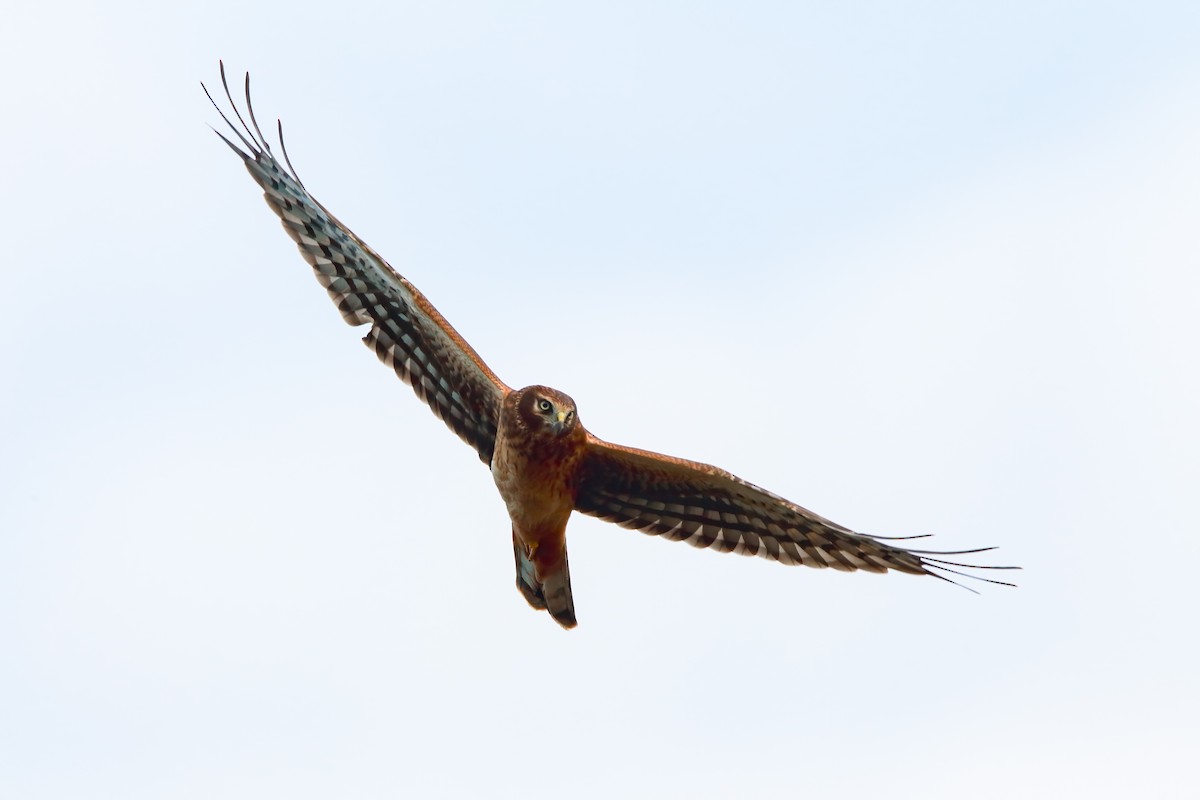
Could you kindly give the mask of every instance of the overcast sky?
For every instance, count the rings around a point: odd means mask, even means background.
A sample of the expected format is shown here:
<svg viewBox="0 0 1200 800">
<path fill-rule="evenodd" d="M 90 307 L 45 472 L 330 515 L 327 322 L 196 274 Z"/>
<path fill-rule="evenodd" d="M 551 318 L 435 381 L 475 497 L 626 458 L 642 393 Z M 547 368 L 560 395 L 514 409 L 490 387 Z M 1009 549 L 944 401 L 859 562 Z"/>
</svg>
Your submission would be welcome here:
<svg viewBox="0 0 1200 800">
<path fill-rule="evenodd" d="M 1200 5 L 1145 2 L 879 3 L 239 3 L 16 3 L 0 25 L 6 120 L 0 131 L 0 210 L 8 247 L 0 305 L 0 796 L 16 798 L 761 797 L 1195 797 L 1200 705 L 1198 633 L 1200 332 Z M 260 119 L 284 118 L 291 157 L 311 192 L 423 290 L 510 386 L 547 383 L 573 395 L 590 430 L 607 439 L 719 465 L 852 528 L 882 535 L 933 534 L 944 548 L 1000 545 L 986 560 L 1024 566 L 1017 589 L 981 585 L 979 597 L 933 579 L 833 573 L 704 552 L 577 516 L 568 529 L 579 628 L 566 633 L 516 593 L 508 520 L 486 468 L 362 346 L 331 305 L 239 163 L 207 127 L 220 124 L 198 84 L 217 80 L 218 57 L 236 74 L 251 70 Z"/>
</svg>

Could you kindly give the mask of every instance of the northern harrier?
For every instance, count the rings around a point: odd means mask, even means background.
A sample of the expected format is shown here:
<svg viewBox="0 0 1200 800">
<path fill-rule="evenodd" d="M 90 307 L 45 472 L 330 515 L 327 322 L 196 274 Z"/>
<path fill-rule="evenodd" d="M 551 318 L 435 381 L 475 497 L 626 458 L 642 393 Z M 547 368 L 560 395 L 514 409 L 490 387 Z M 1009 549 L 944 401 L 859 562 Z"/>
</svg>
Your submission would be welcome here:
<svg viewBox="0 0 1200 800">
<path fill-rule="evenodd" d="M 875 536 L 856 533 L 716 467 L 602 441 L 583 428 L 572 397 L 539 384 L 514 391 L 503 383 L 418 290 L 307 193 L 291 164 L 278 131 L 286 170 L 274 156 L 255 119 L 246 75 L 247 125 L 231 96 L 222 64 L 220 78 L 241 130 L 212 102 L 246 150 L 217 132 L 241 159 L 348 324 L 371 326 L 363 341 L 488 465 L 511 518 L 517 587 L 532 607 L 546 610 L 564 628 L 576 626 L 564 533 L 572 510 L 695 546 L 820 568 L 881 573 L 890 570 L 951 580 L 940 573 L 967 575 L 952 568 L 1009 569 L 1013 567 L 978 567 L 937 557 L 982 552 L 993 548 L 955 551 L 906 550 Z"/>
</svg>

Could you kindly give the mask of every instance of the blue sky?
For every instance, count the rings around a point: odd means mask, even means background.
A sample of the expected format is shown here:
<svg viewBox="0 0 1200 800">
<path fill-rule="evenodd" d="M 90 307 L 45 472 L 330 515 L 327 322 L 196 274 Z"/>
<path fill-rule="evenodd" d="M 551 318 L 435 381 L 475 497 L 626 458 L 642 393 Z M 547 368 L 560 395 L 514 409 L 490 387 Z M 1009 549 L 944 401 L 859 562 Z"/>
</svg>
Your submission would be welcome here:
<svg viewBox="0 0 1200 800">
<path fill-rule="evenodd" d="M 1189 797 L 1200 697 L 1195 630 L 1200 309 L 1196 223 L 1200 174 L 1200 14 L 1191 3 L 870 4 L 564 3 L 126 4 L 15 7 L 0 34 L 9 122 L 0 133 L 1 210 L 10 236 L 0 311 L 0 629 L 0 795 L 27 798 L 515 796 L 860 797 Z M 717 464 L 853 528 L 883 535 L 931 533 L 947 548 L 1000 544 L 997 561 L 1024 565 L 1018 590 L 986 586 L 979 597 L 932 580 L 816 572 L 693 550 L 580 517 L 568 529 L 579 629 L 566 634 L 516 594 L 505 510 L 479 461 L 355 341 L 235 159 L 206 126 L 219 124 L 197 84 L 216 81 L 216 62 L 252 73 L 259 116 L 284 119 L 292 158 L 312 192 L 421 288 L 511 386 L 545 382 L 571 393 L 588 428 L 604 438 Z"/>
</svg>

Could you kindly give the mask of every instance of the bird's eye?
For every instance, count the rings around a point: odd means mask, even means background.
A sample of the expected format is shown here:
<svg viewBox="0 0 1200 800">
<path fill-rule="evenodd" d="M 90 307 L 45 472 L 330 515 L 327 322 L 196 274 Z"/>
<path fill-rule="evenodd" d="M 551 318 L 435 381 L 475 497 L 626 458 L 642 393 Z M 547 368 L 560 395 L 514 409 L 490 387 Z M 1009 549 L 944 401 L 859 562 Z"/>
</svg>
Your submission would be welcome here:
<svg viewBox="0 0 1200 800">
<path fill-rule="evenodd" d="M 548 413 L 552 410 L 552 406 L 551 402 L 543 398 L 538 400 L 536 406 L 538 410 L 543 413 Z"/>
</svg>

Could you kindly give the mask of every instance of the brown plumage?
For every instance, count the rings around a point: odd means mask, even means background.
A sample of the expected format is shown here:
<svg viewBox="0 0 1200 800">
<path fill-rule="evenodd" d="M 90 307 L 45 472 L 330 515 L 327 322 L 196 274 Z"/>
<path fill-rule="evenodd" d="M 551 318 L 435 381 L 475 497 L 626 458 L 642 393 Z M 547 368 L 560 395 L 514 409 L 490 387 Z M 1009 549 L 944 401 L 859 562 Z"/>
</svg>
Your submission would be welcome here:
<svg viewBox="0 0 1200 800">
<path fill-rule="evenodd" d="M 246 78 L 247 126 L 230 94 L 222 64 L 220 78 L 241 130 L 212 102 L 246 150 L 217 133 L 238 154 L 348 324 L 371 326 L 363 340 L 489 467 L 510 515 L 518 588 L 532 607 L 547 610 L 564 628 L 576 625 L 564 534 L 572 510 L 698 547 L 758 556 L 783 563 L 850 571 L 884 572 L 891 570 L 943 578 L 949 573 L 1010 585 L 952 569 L 1011 569 L 1015 567 L 974 566 L 935 557 L 983 552 L 991 548 L 955 551 L 913 550 L 845 528 L 716 467 L 608 443 L 590 434 L 580 422 L 573 399 L 544 385 L 514 391 L 504 384 L 421 293 L 307 193 L 283 151 L 287 170 L 276 160 L 255 119 Z"/>
<path fill-rule="evenodd" d="M 576 504 L 581 463 L 586 455 L 589 435 L 578 421 L 574 401 L 564 394 L 545 386 L 533 386 L 507 394 L 503 402 L 491 469 L 495 483 L 507 507 L 511 519 L 519 589 L 534 608 L 545 608 L 564 628 L 576 625 L 570 585 L 565 536 L 567 521 Z"/>
</svg>

